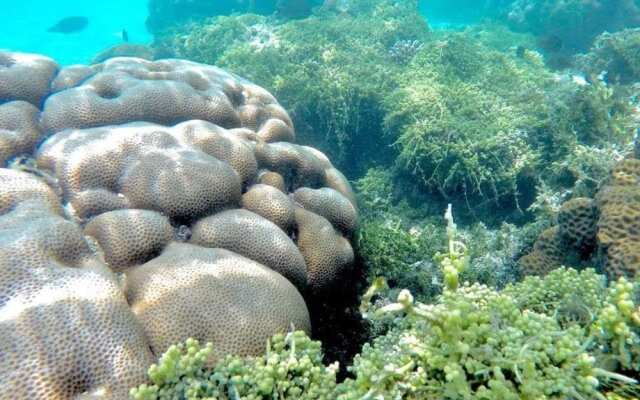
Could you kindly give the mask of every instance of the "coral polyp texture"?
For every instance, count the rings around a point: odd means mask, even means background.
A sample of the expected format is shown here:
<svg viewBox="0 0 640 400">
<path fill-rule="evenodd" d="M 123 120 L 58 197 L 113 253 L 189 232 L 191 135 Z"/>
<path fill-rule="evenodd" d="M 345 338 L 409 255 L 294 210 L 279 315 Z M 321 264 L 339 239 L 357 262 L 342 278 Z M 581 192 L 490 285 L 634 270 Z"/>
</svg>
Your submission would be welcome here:
<svg viewBox="0 0 640 400">
<path fill-rule="evenodd" d="M 182 243 L 176 243 L 169 246 L 162 255 L 137 268 L 127 275 L 126 294 L 132 309 L 144 326 L 154 354 L 162 354 L 173 344 L 182 340 L 186 336 L 216 342 L 214 353 L 219 357 L 228 354 L 259 355 L 269 337 L 284 326 L 292 325 L 301 330 L 310 331 L 309 316 L 304 300 L 293 284 L 279 274 L 264 266 L 230 251 L 219 249 L 209 249 Z"/>
<path fill-rule="evenodd" d="M 596 201 L 600 209 L 597 238 L 605 256 L 605 266 L 608 274 L 613 277 L 625 276 L 632 277 L 640 270 L 640 249 L 638 245 L 640 241 L 640 159 L 625 159 L 616 166 L 612 171 L 609 181 L 597 194 Z"/>
<path fill-rule="evenodd" d="M 519 259 L 520 270 L 525 274 L 545 274 L 555 267 L 563 264 L 571 253 L 575 253 L 580 259 L 603 263 L 603 270 L 613 279 L 621 277 L 634 278 L 640 269 L 640 188 L 640 160 L 630 157 L 624 159 L 614 166 L 608 179 L 600 188 L 594 199 L 584 198 L 575 198 L 563 204 L 558 214 L 558 225 L 543 232 L 537 240 L 532 252 Z M 600 255 L 599 259 L 595 259 L 593 255 Z M 536 266 L 546 266 L 543 270 Z"/>
<path fill-rule="evenodd" d="M 46 184 L 30 174 L 0 168 L 0 354 L 0 399 L 19 398 L 70 399 L 82 393 L 101 390 L 112 398 L 125 398 L 130 385 L 144 380 L 144 370 L 153 360 L 141 327 L 129 307 L 113 273 L 98 260 L 76 224 L 64 218 L 55 194 Z"/>
<path fill-rule="evenodd" d="M 349 182 L 320 151 L 293 143 L 296 132 L 289 116 L 267 90 L 216 67 L 179 60 L 150 61 L 137 58 L 113 58 L 96 65 L 61 68 L 55 61 L 38 55 L 0 52 L 0 168 L 0 216 L 0 398 L 70 399 L 98 395 L 113 399 L 127 399 L 128 388 L 145 383 L 145 369 L 173 344 L 192 338 L 214 345 L 216 359 L 228 354 L 259 355 L 272 335 L 292 329 L 310 332 L 310 317 L 303 293 L 310 302 L 342 283 L 354 259 L 350 240 L 357 223 L 357 208 Z"/>
</svg>

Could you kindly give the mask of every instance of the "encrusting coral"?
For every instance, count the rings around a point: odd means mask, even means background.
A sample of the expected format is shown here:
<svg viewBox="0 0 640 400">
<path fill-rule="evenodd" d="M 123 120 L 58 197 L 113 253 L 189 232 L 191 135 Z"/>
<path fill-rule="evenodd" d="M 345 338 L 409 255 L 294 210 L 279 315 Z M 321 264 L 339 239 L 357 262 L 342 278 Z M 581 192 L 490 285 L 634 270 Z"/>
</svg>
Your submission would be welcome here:
<svg viewBox="0 0 640 400">
<path fill-rule="evenodd" d="M 125 399 L 129 387 L 142 383 L 145 368 L 172 344 L 191 337 L 214 344 L 216 359 L 228 354 L 259 355 L 269 337 L 293 326 L 310 334 L 311 328 L 307 302 L 319 301 L 326 291 L 341 287 L 355 257 L 349 241 L 357 220 L 355 200 L 348 181 L 320 151 L 292 143 L 296 135 L 289 115 L 269 92 L 237 76 L 217 68 L 182 60 L 149 61 L 137 58 L 112 58 L 100 64 L 61 68 L 52 60 L 39 56 L 0 51 L 0 160 L 15 169 L 0 169 L 1 268 L 0 345 L 0 396 L 71 399 L 81 395 Z M 308 195 L 295 205 L 288 195 L 309 189 Z M 260 203 L 272 197 L 279 200 L 270 207 Z"/>
</svg>

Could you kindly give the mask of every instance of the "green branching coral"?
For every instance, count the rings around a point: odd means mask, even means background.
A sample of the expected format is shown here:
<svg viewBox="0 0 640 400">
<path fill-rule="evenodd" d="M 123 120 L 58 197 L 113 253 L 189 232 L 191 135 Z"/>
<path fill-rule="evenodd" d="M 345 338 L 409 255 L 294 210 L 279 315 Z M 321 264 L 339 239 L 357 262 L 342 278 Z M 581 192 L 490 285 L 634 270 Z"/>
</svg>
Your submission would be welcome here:
<svg viewBox="0 0 640 400">
<path fill-rule="evenodd" d="M 607 290 L 605 278 L 591 269 L 582 271 L 560 268 L 543 278 L 531 277 L 500 292 L 478 284 L 460 286 L 461 273 L 469 268 L 467 248 L 460 243 L 460 238 L 449 209 L 446 215 L 449 250 L 437 256 L 444 275 L 444 292 L 436 303 L 431 305 L 415 303 L 409 291 L 401 291 L 396 302 L 373 311 L 365 306 L 368 315 L 403 314 L 391 331 L 364 347 L 351 369 L 355 377 L 338 386 L 339 399 L 380 398 L 435 399 L 604 399 L 604 391 L 611 386 L 622 387 L 620 394 L 637 391 L 636 382 L 614 371 L 638 370 L 638 324 L 640 318 L 636 286 L 621 279 Z M 610 370 L 612 358 L 618 363 L 618 368 Z M 372 290 L 380 289 L 384 286 L 377 281 Z M 369 292 L 365 302 L 374 297 Z"/>
<path fill-rule="evenodd" d="M 308 18 L 285 21 L 253 15 L 234 15 L 187 26 L 181 31 L 159 38 L 155 45 L 182 57 L 225 67 L 269 89 L 291 113 L 300 141 L 324 151 L 349 177 L 362 176 L 373 165 L 387 167 L 394 179 L 411 179 L 413 191 L 459 205 L 464 204 L 476 215 L 498 209 L 515 218 L 521 218 L 536 196 L 536 186 L 543 180 L 553 193 L 572 189 L 571 171 L 558 171 L 554 164 L 574 156 L 576 145 L 588 145 L 597 149 L 613 141 L 624 146 L 630 140 L 628 95 L 600 84 L 578 84 L 569 76 L 553 74 L 544 64 L 530 36 L 516 34 L 497 24 L 470 28 L 463 32 L 429 30 L 415 3 L 387 0 L 330 2 Z M 396 59 L 394 49 L 403 48 L 403 44 L 411 43 L 410 56 Z"/>
<path fill-rule="evenodd" d="M 395 191 L 393 180 L 393 174 L 388 170 L 381 168 L 370 168 L 363 177 L 356 181 L 355 185 L 359 206 L 365 213 L 369 212 L 378 214 L 390 211 L 394 203 Z"/>
<path fill-rule="evenodd" d="M 449 249 L 439 257 L 445 278 L 445 290 L 437 303 L 430 305 L 415 303 L 410 293 L 404 290 L 399 293 L 397 302 L 378 309 L 374 314 L 399 313 L 403 314 L 396 328 L 364 347 L 351 369 L 355 377 L 347 380 L 337 388 L 338 398 L 344 400 L 368 398 L 439 399 L 605 399 L 598 390 L 599 378 L 612 375 L 597 367 L 594 358 L 585 350 L 586 333 L 578 324 L 563 328 L 556 319 L 548 315 L 529 310 L 522 310 L 514 297 L 477 284 L 460 286 L 459 275 L 468 266 L 466 248 L 459 242 L 450 207 L 447 214 Z"/>
<path fill-rule="evenodd" d="M 565 187 L 551 195 L 558 195 L 558 207 L 565 201 L 572 197 L 586 197 L 593 198 L 609 176 L 614 166 L 623 159 L 626 154 L 630 153 L 630 146 L 605 145 L 601 147 L 582 145 L 577 144 L 563 159 L 551 163 L 549 168 L 550 172 L 541 183 L 538 189 L 539 202 L 545 202 L 550 200 L 545 194 L 544 187 Z"/>
<path fill-rule="evenodd" d="M 393 183 L 381 178 L 390 175 L 386 170 L 372 170 L 366 177 L 358 181 L 356 186 L 360 190 L 363 217 L 357 235 L 357 249 L 369 283 L 379 276 L 384 278 L 393 290 L 389 293 L 394 296 L 394 291 L 403 288 L 409 289 L 418 300 L 425 302 L 432 301 L 442 291 L 443 275 L 436 260 L 437 253 L 447 242 L 446 230 L 439 224 L 430 219 L 421 219 L 415 215 L 416 211 L 402 203 L 393 202 Z M 498 228 L 490 228 L 480 222 L 463 228 L 458 231 L 459 236 L 467 243 L 470 259 L 469 266 L 462 273 L 462 279 L 471 282 L 479 282 L 495 288 L 501 288 L 517 279 L 516 260 L 525 248 L 533 242 L 542 228 L 535 224 L 520 228 L 509 224 L 503 224 Z"/>
<path fill-rule="evenodd" d="M 580 165 L 576 150 L 579 146 L 588 146 L 591 154 L 613 145 L 622 148 L 632 140 L 635 128 L 632 96 L 623 88 L 609 86 L 595 78 L 588 82 L 579 76 L 552 74 L 532 51 L 526 50 L 519 58 L 514 50 L 496 50 L 490 46 L 505 47 L 474 36 L 474 29 L 459 33 L 434 33 L 407 67 L 397 76 L 398 88 L 385 97 L 385 130 L 393 138 L 398 154 L 395 164 L 399 171 L 417 179 L 420 187 L 429 193 L 437 192 L 459 204 L 466 200 L 469 209 L 479 209 L 496 201 L 509 202 L 509 207 L 522 210 L 530 204 L 535 196 L 531 189 L 542 180 L 555 191 L 573 190 L 574 182 L 581 190 L 595 186 L 583 180 L 584 176 L 570 176 L 572 171 L 557 168 L 560 164 L 572 162 L 574 169 L 589 169 L 588 160 Z"/>
<path fill-rule="evenodd" d="M 396 302 L 377 306 L 374 299 L 387 287 L 383 279 L 375 279 L 370 289 L 363 295 L 361 311 L 367 318 L 385 319 L 390 326 L 386 333 L 365 345 L 349 369 L 353 377 L 336 384 L 337 365 L 324 366 L 319 343 L 311 340 L 302 332 L 275 335 L 267 346 L 266 355 L 255 357 L 228 356 L 210 368 L 208 361 L 212 346 L 201 346 L 194 339 L 173 347 L 148 371 L 152 383 L 130 390 L 133 400 L 182 399 L 246 399 L 250 400 L 321 399 L 356 400 L 370 399 L 481 400 L 582 400 L 593 399 L 630 400 L 639 389 L 636 381 L 620 374 L 640 371 L 640 317 L 639 284 L 620 279 L 607 288 L 604 278 L 590 269 L 579 271 L 561 268 L 543 277 L 530 277 L 501 291 L 482 285 L 463 282 L 463 277 L 472 265 L 469 252 L 448 208 L 446 234 L 447 250 L 436 257 L 443 277 L 443 293 L 431 304 L 418 303 L 407 289 L 400 290 Z M 584 320 L 574 318 L 586 309 Z"/>
<path fill-rule="evenodd" d="M 374 341 L 373 345 L 367 345 L 356 359 L 352 368 L 355 378 L 347 381 L 339 388 L 340 399 L 382 398 L 431 399 L 555 399 L 578 398 L 588 399 L 601 398 L 597 390 L 599 372 L 594 366 L 595 360 L 583 350 L 584 335 L 579 327 L 562 329 L 555 319 L 535 312 L 521 311 L 511 297 L 479 285 L 461 287 L 456 291 L 447 291 L 436 305 L 429 306 L 411 303 L 400 297 L 398 302 L 406 314 L 402 327 Z"/>
<path fill-rule="evenodd" d="M 508 6 L 503 10 L 502 18 L 515 29 L 533 33 L 543 38 L 552 37 L 557 44 L 545 46 L 553 52 L 560 52 L 568 55 L 587 50 L 596 36 L 605 31 L 613 32 L 618 31 L 626 27 L 637 26 L 637 22 L 640 15 L 640 9 L 636 1 L 622 0 L 609 0 L 605 2 L 576 0 L 520 0 L 505 2 Z"/>
<path fill-rule="evenodd" d="M 302 330 L 285 334 L 277 334 L 270 340 L 265 356 L 244 358 L 233 356 L 229 356 L 219 362 L 211 369 L 207 368 L 206 361 L 212 350 L 210 343 L 202 348 L 197 341 L 190 339 L 184 344 L 173 346 L 162 356 L 158 364 L 152 366 L 149 370 L 149 376 L 153 384 L 140 386 L 131 390 L 131 399 L 136 400 L 161 400 L 165 399 L 208 400 L 243 399 L 250 400 L 273 399 L 330 400 L 336 384 L 337 365 L 325 366 L 322 362 L 320 343 L 310 340 Z"/>
<path fill-rule="evenodd" d="M 597 274 L 594 269 L 587 269 L 580 271 L 570 268 L 562 267 L 552 271 L 544 277 L 528 276 L 523 281 L 516 284 L 512 284 L 505 288 L 502 293 L 511 296 L 520 309 L 533 311 L 555 317 L 564 326 L 577 323 L 584 327 L 589 326 L 603 306 L 604 299 L 602 294 L 606 289 L 606 279 L 601 275 Z"/>
<path fill-rule="evenodd" d="M 591 328 L 591 332 L 599 346 L 598 355 L 604 360 L 616 362 L 622 370 L 640 371 L 640 283 L 627 281 L 625 278 L 621 278 L 608 288 L 605 306 L 600 310 L 594 323 Z"/>
<path fill-rule="evenodd" d="M 607 287 L 606 278 L 598 274 L 592 269 L 578 270 L 563 267 L 552 271 L 544 277 L 528 277 L 522 282 L 508 286 L 502 293 L 513 298 L 520 309 L 526 309 L 552 316 L 564 326 L 577 325 L 582 326 L 589 337 L 587 349 L 598 359 L 598 363 L 611 369 L 640 372 L 640 282 L 636 281 L 632 282 L 622 278 Z"/>
<path fill-rule="evenodd" d="M 267 41 L 271 38 L 267 23 L 268 19 L 262 16 L 251 14 L 244 14 L 235 16 L 219 16 L 201 24 L 193 23 L 186 26 L 184 32 L 180 31 L 175 32 L 171 35 L 165 35 L 159 38 L 153 45 L 177 57 L 212 63 L 220 58 L 228 48 L 238 43 L 244 43 L 259 50 L 261 45 L 266 47 L 271 43 Z"/>
<path fill-rule="evenodd" d="M 566 109 L 563 120 L 570 121 L 572 129 L 576 132 L 578 140 L 582 143 L 592 145 L 609 143 L 614 144 L 626 143 L 630 142 L 634 135 L 636 126 L 633 116 L 633 105 L 626 90 L 609 86 L 597 78 L 590 84 L 577 87 L 568 97 L 566 101 L 571 106 Z"/>
<path fill-rule="evenodd" d="M 163 354 L 158 363 L 151 366 L 148 372 L 152 385 L 144 384 L 136 388 L 131 389 L 130 395 L 133 400 L 150 400 L 155 399 L 159 400 L 181 398 L 202 398 L 210 393 L 214 396 L 219 395 L 218 382 L 209 381 L 205 367 L 213 349 L 211 344 L 202 347 L 197 340 L 189 339 L 183 344 L 173 345 Z"/>
</svg>

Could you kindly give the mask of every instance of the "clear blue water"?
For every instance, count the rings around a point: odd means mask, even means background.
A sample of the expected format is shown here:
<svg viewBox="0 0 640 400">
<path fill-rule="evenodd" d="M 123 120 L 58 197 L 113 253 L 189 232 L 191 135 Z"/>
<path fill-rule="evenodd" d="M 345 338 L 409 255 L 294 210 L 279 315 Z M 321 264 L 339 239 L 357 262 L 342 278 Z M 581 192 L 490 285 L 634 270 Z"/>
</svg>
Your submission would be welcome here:
<svg viewBox="0 0 640 400">
<path fill-rule="evenodd" d="M 121 29 L 127 29 L 130 42 L 146 44 L 151 41 L 151 34 L 146 30 L 145 23 L 148 12 L 147 6 L 148 0 L 23 0 L 4 0 L 0 16 L 0 49 L 43 54 L 52 57 L 62 65 L 81 64 L 89 63 L 98 52 L 121 42 Z M 89 18 L 89 24 L 87 28 L 79 32 L 69 34 L 53 33 L 47 32 L 47 29 L 63 18 L 70 16 L 84 16 Z M 431 10 L 426 5 L 428 1 L 421 1 L 421 8 L 434 27 L 447 26 L 449 22 L 461 22 L 447 20 L 439 7 Z M 442 0 L 435 1 L 442 4 Z"/>
<path fill-rule="evenodd" d="M 44 54 L 54 58 L 63 65 L 90 62 L 97 52 L 122 41 L 121 32 L 123 28 L 127 30 L 131 43 L 146 43 L 152 40 L 144 25 L 147 14 L 147 0 L 2 0 L 2 7 L 0 13 L 0 49 Z M 90 22 L 86 29 L 73 34 L 49 33 L 47 29 L 61 19 L 69 16 L 87 16 Z"/>
</svg>

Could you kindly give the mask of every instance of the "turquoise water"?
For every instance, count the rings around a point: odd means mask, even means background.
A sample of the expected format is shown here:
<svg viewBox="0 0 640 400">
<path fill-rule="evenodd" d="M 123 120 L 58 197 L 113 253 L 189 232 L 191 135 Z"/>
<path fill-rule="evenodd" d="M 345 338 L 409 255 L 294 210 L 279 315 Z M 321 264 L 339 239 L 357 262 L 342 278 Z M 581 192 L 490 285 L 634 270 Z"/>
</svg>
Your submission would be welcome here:
<svg viewBox="0 0 640 400">
<path fill-rule="evenodd" d="M 130 42 L 148 44 L 152 37 L 145 27 L 145 23 L 148 13 L 148 0 L 114 0 L 96 1 L 64 0 L 54 2 L 42 0 L 28 0 L 23 2 L 10 2 L 3 6 L 0 28 L 0 49 L 43 54 L 54 58 L 62 65 L 89 63 L 97 53 L 106 48 L 122 42 L 121 34 L 122 28 L 127 30 Z M 71 34 L 51 33 L 46 30 L 63 18 L 70 16 L 84 16 L 90 19 L 86 29 Z M 442 6 L 430 9 L 425 0 L 421 5 L 422 11 L 435 28 L 442 25 L 446 26 L 449 22 L 442 10 Z M 461 21 L 454 18 L 451 22 L 460 23 Z"/>
<path fill-rule="evenodd" d="M 15 51 L 39 53 L 55 58 L 58 62 L 64 65 L 89 62 L 96 53 L 121 41 L 121 30 L 126 29 L 129 35 L 129 41 L 136 43 L 147 43 L 151 38 L 144 25 L 147 14 L 147 0 L 108 0 L 100 1 L 62 0 L 58 1 L 34 0 L 25 1 L 3 1 L 0 29 L 0 49 L 7 49 Z M 70 16 L 85 16 L 89 18 L 89 25 L 82 31 L 70 34 L 50 33 L 46 30 L 61 19 Z"/>
</svg>

